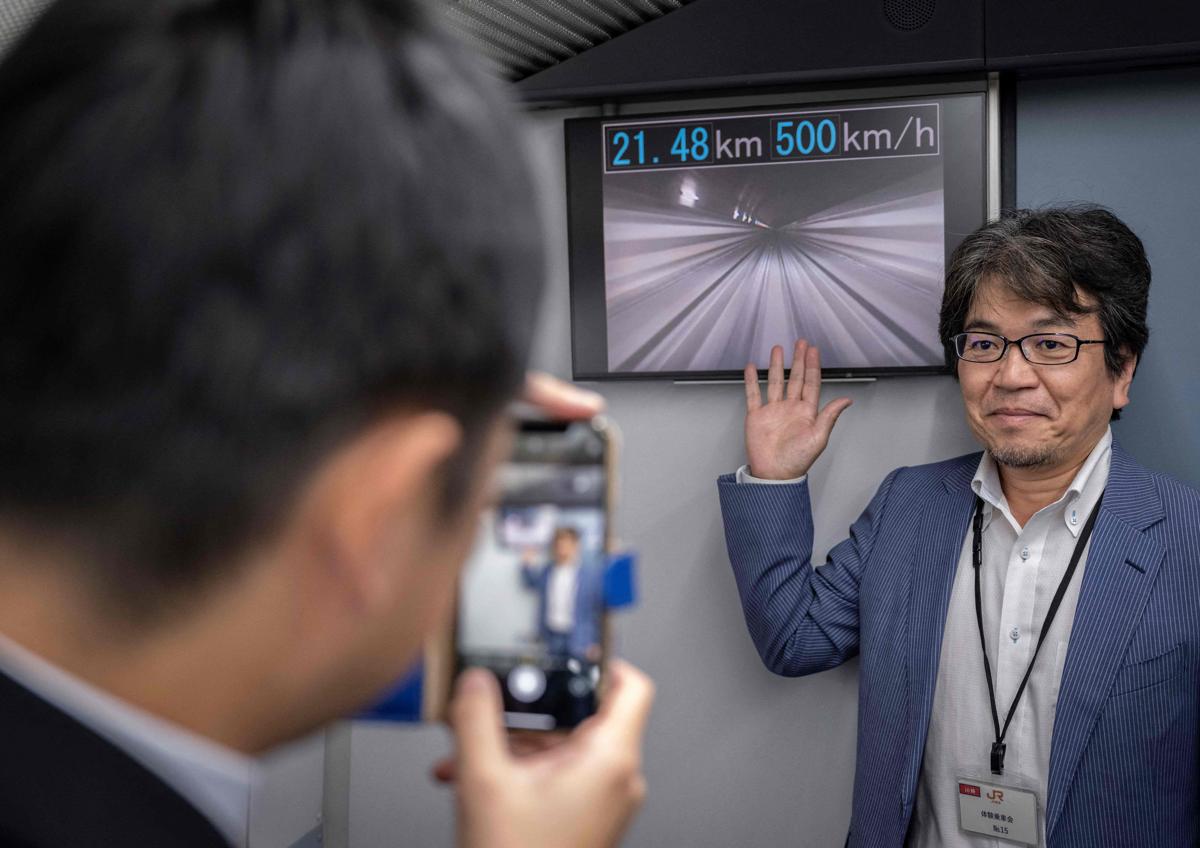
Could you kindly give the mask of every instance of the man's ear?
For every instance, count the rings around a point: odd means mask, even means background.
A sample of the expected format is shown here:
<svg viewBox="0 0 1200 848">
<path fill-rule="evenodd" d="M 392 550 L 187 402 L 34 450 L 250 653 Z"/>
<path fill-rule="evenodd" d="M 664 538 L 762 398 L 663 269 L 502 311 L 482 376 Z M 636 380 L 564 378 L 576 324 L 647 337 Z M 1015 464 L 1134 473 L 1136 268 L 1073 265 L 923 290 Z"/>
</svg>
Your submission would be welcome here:
<svg viewBox="0 0 1200 848">
<path fill-rule="evenodd" d="M 1130 402 L 1129 389 L 1138 364 L 1138 356 L 1128 353 L 1119 373 L 1115 377 L 1113 381 L 1113 408 L 1117 410 L 1123 409 Z"/>
<path fill-rule="evenodd" d="M 412 545 L 437 517 L 440 491 L 438 473 L 443 464 L 461 445 L 463 430 L 455 418 L 442 412 L 399 413 L 366 431 L 331 458 L 314 487 L 312 519 L 321 542 L 321 555 L 337 588 L 352 605 L 362 610 L 388 605 L 396 589 L 395 572 L 399 563 L 383 553 L 389 550 L 400 558 L 404 555 L 394 540 L 406 538 Z"/>
</svg>

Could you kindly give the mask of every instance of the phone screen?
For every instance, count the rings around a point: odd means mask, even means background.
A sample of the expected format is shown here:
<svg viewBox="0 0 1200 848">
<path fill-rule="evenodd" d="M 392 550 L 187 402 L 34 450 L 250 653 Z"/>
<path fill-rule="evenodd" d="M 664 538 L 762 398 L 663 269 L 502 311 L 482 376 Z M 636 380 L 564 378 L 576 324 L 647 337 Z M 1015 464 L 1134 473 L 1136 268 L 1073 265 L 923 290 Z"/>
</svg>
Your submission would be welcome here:
<svg viewBox="0 0 1200 848">
<path fill-rule="evenodd" d="M 500 469 L 498 505 L 484 514 L 480 538 L 462 577 L 456 626 L 458 669 L 480 665 L 495 673 L 503 693 L 506 724 L 511 728 L 542 730 L 573 727 L 596 710 L 604 640 L 604 587 L 608 526 L 608 439 L 602 422 L 596 420 L 565 423 L 522 423 L 511 459 Z"/>
</svg>

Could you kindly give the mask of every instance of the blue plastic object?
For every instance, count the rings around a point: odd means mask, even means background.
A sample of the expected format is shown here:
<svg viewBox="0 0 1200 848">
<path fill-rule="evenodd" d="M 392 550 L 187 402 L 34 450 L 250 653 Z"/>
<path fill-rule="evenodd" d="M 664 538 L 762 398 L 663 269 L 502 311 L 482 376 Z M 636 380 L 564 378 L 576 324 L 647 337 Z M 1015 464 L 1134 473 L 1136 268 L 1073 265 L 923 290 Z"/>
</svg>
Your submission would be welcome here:
<svg viewBox="0 0 1200 848">
<path fill-rule="evenodd" d="M 376 704 L 356 717 L 367 720 L 379 720 L 401 722 L 420 722 L 422 718 L 422 711 L 424 680 L 424 663 L 418 662 L 400 682 Z"/>
<path fill-rule="evenodd" d="M 604 577 L 604 596 L 607 608 L 611 610 L 628 608 L 636 604 L 636 568 L 637 556 L 633 551 L 610 556 Z"/>
</svg>

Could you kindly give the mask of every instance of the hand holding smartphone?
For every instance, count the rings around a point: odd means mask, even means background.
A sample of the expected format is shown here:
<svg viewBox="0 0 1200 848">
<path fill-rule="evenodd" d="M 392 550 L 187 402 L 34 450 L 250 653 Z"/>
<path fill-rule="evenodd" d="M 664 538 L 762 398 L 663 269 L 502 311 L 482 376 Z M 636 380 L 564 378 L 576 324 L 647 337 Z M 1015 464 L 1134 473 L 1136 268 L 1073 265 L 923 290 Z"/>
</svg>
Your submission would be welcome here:
<svg viewBox="0 0 1200 848">
<path fill-rule="evenodd" d="M 628 663 L 604 658 L 606 623 L 601 610 L 599 657 L 594 662 L 606 691 L 599 706 L 593 692 L 586 707 L 597 711 L 568 734 L 514 736 L 528 742 L 546 738 L 546 745 L 514 745 L 504 737 L 504 723 L 513 724 L 502 685 L 508 678 L 494 669 L 476 669 L 460 678 L 448 716 L 455 736 L 455 756 L 435 767 L 437 778 L 457 783 L 459 844 L 466 847 L 511 845 L 523 848 L 599 848 L 616 844 L 641 805 L 646 788 L 641 768 L 641 746 L 654 689 L 651 679 Z M 505 590 L 511 593 L 513 570 L 547 568 L 551 559 L 572 559 L 566 549 L 554 558 L 554 536 L 534 521 L 513 519 L 507 540 L 521 550 L 498 558 L 481 557 L 473 563 L 486 577 L 481 585 L 462 583 L 467 599 L 455 615 L 456 633 L 445 641 L 443 669 L 448 692 L 451 666 L 462 666 L 471 651 L 487 646 L 484 636 L 490 632 L 503 642 L 506 628 L 490 620 L 486 576 L 509 574 Z M 506 540 L 495 533 L 507 508 L 517 515 L 529 508 L 552 507 L 555 520 L 581 514 L 580 541 L 585 529 L 609 548 L 612 482 L 615 453 L 611 427 L 605 429 L 603 460 L 604 494 L 600 507 L 582 482 L 571 498 L 530 498 L 531 491 L 514 486 L 511 499 L 506 488 L 500 494 L 484 543 L 500 547 Z M 596 412 L 597 397 L 543 375 L 533 375 L 527 386 L 526 399 L 551 414 L 578 419 Z M 539 616 L 508 628 L 508 649 L 498 652 L 503 664 L 527 656 L 530 635 L 540 632 L 545 620 Z M 557 475 L 542 468 L 541 479 L 573 480 L 572 462 L 554 462 L 574 454 L 542 443 L 542 466 L 561 466 Z M 578 703 L 551 707 L 536 702 L 523 705 L 517 723 L 527 723 L 531 715 L 551 716 L 557 727 L 563 709 L 572 714 Z M 475 585 L 483 618 L 477 627 L 467 610 Z M 545 640 L 533 657 L 549 667 L 556 662 Z M 520 436 L 511 466 L 534 454 Z M 576 469 L 584 479 L 596 463 L 590 458 Z M 539 476 L 520 467 L 512 476 L 518 480 Z M 531 538 L 521 539 L 531 525 L 543 528 Z"/>
<path fill-rule="evenodd" d="M 608 848 L 617 844 L 645 798 L 646 786 L 641 767 L 641 743 L 653 698 L 654 686 L 642 672 L 618 659 L 610 662 L 611 685 L 598 712 L 573 732 L 561 736 L 556 745 L 515 756 L 494 716 L 500 705 L 500 692 L 491 674 L 475 670 L 461 678 L 450 715 L 456 738 L 456 759 L 439 767 L 442 779 L 458 779 L 458 844 L 464 848 Z"/>
</svg>

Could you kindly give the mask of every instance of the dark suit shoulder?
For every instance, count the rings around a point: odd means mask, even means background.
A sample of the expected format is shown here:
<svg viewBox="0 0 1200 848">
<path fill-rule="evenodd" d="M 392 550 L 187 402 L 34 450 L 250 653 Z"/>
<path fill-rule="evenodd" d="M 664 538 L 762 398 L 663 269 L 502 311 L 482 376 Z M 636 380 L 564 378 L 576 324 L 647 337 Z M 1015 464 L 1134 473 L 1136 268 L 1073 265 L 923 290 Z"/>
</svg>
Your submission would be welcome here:
<svg viewBox="0 0 1200 848">
<path fill-rule="evenodd" d="M 1148 469 L 1137 461 L 1114 439 L 1112 451 L 1112 463 L 1104 500 L 1126 520 L 1140 529 L 1166 519 L 1168 527 L 1178 527 L 1182 524 L 1200 525 L 1200 492 L 1193 486 L 1169 475 Z"/>
<path fill-rule="evenodd" d="M 228 843 L 205 817 L 163 781 L 104 738 L 0 672 L 0 747 L 4 752 L 5 766 L 0 769 L 0 844 L 32 848 L 93 845 L 152 846 L 156 848 L 228 848 Z"/>
<path fill-rule="evenodd" d="M 890 474 L 892 489 L 908 495 L 916 494 L 922 489 L 937 485 L 965 485 L 973 478 L 982 456 L 981 451 L 952 458 L 914 466 L 904 466 L 896 469 Z"/>
<path fill-rule="evenodd" d="M 1187 514 L 1200 521 L 1200 489 L 1186 482 L 1167 474 L 1152 471 L 1148 471 L 1153 480 L 1167 510 L 1171 512 Z"/>
<path fill-rule="evenodd" d="M 914 466 L 908 466 L 903 469 L 906 473 L 919 475 L 933 479 L 941 479 L 949 475 L 959 473 L 968 468 L 973 476 L 982 457 L 982 451 L 977 451 L 955 457 Z"/>
</svg>

